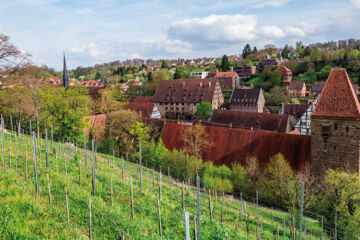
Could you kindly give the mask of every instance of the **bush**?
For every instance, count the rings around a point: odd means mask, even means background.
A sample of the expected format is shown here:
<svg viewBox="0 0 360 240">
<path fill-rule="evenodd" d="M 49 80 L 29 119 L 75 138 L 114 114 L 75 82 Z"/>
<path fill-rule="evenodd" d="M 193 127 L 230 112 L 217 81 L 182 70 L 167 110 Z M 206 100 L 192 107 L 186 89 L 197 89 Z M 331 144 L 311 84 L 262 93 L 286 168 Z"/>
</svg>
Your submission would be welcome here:
<svg viewBox="0 0 360 240">
<path fill-rule="evenodd" d="M 231 175 L 231 180 L 234 188 L 234 192 L 238 194 L 247 190 L 248 184 L 247 179 L 247 175 L 246 171 L 244 167 L 237 163 L 232 166 Z"/>
<path fill-rule="evenodd" d="M 231 182 L 231 175 L 232 175 L 231 171 L 227 166 L 223 165 L 217 167 L 212 164 L 214 163 L 210 161 L 203 164 L 203 166 L 201 170 L 201 175 L 204 180 L 205 177 L 206 181 L 206 184 L 207 188 L 212 190 L 213 191 L 221 192 L 223 191 L 229 193 L 233 192 L 233 186 Z"/>
</svg>

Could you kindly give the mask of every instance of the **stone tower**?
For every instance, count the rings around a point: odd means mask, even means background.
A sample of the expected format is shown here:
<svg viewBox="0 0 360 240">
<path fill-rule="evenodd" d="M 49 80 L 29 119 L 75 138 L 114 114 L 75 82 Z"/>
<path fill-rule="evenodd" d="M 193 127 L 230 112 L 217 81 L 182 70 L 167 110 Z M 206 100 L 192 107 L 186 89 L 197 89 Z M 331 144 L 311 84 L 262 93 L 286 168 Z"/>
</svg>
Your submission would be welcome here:
<svg viewBox="0 0 360 240">
<path fill-rule="evenodd" d="M 69 80 L 67 68 L 66 63 L 65 54 L 64 52 L 63 67 L 63 87 L 68 88 L 69 86 Z"/>
<path fill-rule="evenodd" d="M 311 118 L 311 175 L 314 177 L 321 177 L 327 168 L 340 169 L 347 169 L 360 174 L 359 164 L 360 160 L 360 105 L 352 85 L 345 69 L 332 69 Z"/>
</svg>

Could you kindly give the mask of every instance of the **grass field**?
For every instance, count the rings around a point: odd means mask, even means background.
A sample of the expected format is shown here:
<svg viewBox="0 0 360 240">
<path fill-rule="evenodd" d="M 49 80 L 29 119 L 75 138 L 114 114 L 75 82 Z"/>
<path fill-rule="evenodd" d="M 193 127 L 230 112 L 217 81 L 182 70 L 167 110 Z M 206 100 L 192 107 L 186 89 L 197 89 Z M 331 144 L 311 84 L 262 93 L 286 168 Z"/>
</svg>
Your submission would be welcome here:
<svg viewBox="0 0 360 240">
<path fill-rule="evenodd" d="M 19 140 L 5 133 L 4 150 L 5 168 L 0 168 L 0 239 L 89 239 L 89 200 L 91 199 L 92 224 L 91 229 L 93 239 L 160 239 L 158 208 L 157 204 L 160 190 L 160 173 L 147 168 L 143 167 L 142 189 L 139 188 L 139 165 L 112 156 L 96 153 L 96 196 L 92 196 L 92 151 L 86 151 L 87 163 L 85 167 L 84 150 L 69 144 L 61 144 L 61 152 L 58 143 L 52 145 L 49 140 L 49 167 L 46 167 L 46 147 L 44 139 L 38 139 L 37 144 L 37 153 L 39 184 L 39 197 L 36 192 L 34 160 L 33 149 L 30 136 L 22 134 L 22 145 L 20 150 Z M 208 192 L 201 190 L 201 214 L 200 227 L 201 239 L 246 239 L 249 233 L 249 239 L 257 239 L 261 234 L 261 239 L 277 239 L 277 235 L 283 239 L 283 221 L 285 221 L 285 233 L 286 239 L 291 239 L 289 222 L 293 219 L 285 213 L 264 208 L 249 203 L 245 204 L 239 201 L 233 201 L 230 196 L 215 196 L 211 193 L 212 219 L 210 219 L 209 204 L 210 200 Z M 185 239 L 184 212 L 182 204 L 182 183 L 162 175 L 161 180 L 161 193 L 162 197 L 160 201 L 161 223 L 162 239 Z M 194 233 L 194 217 L 197 213 L 196 189 L 185 185 L 184 192 L 184 209 L 190 213 L 190 234 L 192 240 Z M 316 221 L 307 221 L 307 239 L 320 239 L 321 228 Z M 132 217 L 131 196 L 131 179 L 133 184 L 134 218 Z M 69 222 L 67 216 L 65 186 L 68 192 Z M 48 174 L 50 183 L 51 205 L 49 201 Z"/>
</svg>

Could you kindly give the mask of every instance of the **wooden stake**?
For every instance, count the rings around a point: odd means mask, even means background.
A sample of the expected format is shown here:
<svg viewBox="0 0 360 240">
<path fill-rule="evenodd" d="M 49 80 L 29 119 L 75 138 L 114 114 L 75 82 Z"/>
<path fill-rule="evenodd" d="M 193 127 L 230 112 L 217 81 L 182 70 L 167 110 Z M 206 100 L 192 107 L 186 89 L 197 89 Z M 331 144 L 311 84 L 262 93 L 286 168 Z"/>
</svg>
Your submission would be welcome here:
<svg viewBox="0 0 360 240">
<path fill-rule="evenodd" d="M 110 179 L 110 188 L 111 192 L 110 190 L 111 194 L 111 206 L 113 206 L 113 185 L 112 176 Z"/>
<path fill-rule="evenodd" d="M 211 192 L 210 188 L 209 190 L 209 207 L 210 217 L 210 221 L 212 221 L 212 209 L 213 211 L 212 207 Z"/>
<path fill-rule="evenodd" d="M 130 183 L 131 187 L 130 189 L 131 193 L 130 191 L 131 195 L 131 202 L 132 214 L 132 218 L 133 220 L 135 216 L 133 215 L 135 215 L 134 210 L 134 205 L 133 194 L 133 190 L 132 175 L 130 178 Z"/>
<path fill-rule="evenodd" d="M 70 223 L 69 208 L 69 204 L 68 195 L 67 187 L 65 185 L 65 192 L 66 198 L 66 202 L 67 216 L 67 221 L 69 225 Z"/>
<path fill-rule="evenodd" d="M 89 239 L 91 240 L 92 238 L 92 220 L 91 205 L 91 200 L 89 197 Z"/>
<path fill-rule="evenodd" d="M 28 169 L 27 162 L 27 142 L 25 142 L 25 161 L 24 159 L 25 163 L 25 181 L 28 181 L 28 171 L 27 167 Z"/>
<path fill-rule="evenodd" d="M 160 200 L 157 201 L 158 210 L 159 224 L 159 233 L 161 240 L 162 238 L 162 232 L 161 217 L 160 204 Z"/>
<path fill-rule="evenodd" d="M 185 210 L 185 206 L 184 193 L 184 180 L 182 183 L 182 204 L 183 210 Z"/>
<path fill-rule="evenodd" d="M 79 186 L 81 186 L 81 160 L 79 157 Z"/>
<path fill-rule="evenodd" d="M 51 206 L 51 192 L 50 183 L 49 174 L 47 174 L 48 188 L 49 203 Z"/>
</svg>

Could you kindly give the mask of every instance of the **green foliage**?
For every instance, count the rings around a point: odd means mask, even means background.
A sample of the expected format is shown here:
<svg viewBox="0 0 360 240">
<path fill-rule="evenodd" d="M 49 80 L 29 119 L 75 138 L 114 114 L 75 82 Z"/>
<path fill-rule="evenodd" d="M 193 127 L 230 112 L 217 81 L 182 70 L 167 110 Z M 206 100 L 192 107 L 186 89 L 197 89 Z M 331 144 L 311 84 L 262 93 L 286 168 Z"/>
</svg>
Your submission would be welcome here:
<svg viewBox="0 0 360 240">
<path fill-rule="evenodd" d="M 252 52 L 251 48 L 249 44 L 246 44 L 242 52 L 242 55 L 243 59 L 244 59 L 252 53 Z"/>
<path fill-rule="evenodd" d="M 286 44 L 284 48 L 281 53 L 281 56 L 284 58 L 289 58 L 289 55 L 291 51 L 288 45 Z"/>
<path fill-rule="evenodd" d="M 52 123 L 54 127 L 54 134 L 56 138 L 63 137 L 67 137 L 74 138 L 81 134 L 82 130 L 85 125 L 84 117 L 89 114 L 89 108 L 88 108 L 90 101 L 86 94 L 88 93 L 87 89 L 83 88 L 71 87 L 67 89 L 62 87 L 58 89 L 49 85 L 42 89 L 39 90 L 42 118 L 46 119 L 48 128 Z"/>
<path fill-rule="evenodd" d="M 266 101 L 269 104 L 276 104 L 278 105 L 282 103 L 288 103 L 290 99 L 289 98 L 287 95 L 286 97 L 285 88 L 277 86 L 274 86 L 270 91 L 268 96 L 266 97 L 265 95 Z"/>
<path fill-rule="evenodd" d="M 241 165 L 237 163 L 232 165 L 231 174 L 231 180 L 234 187 L 234 192 L 237 193 L 245 193 L 247 189 L 248 185 L 247 177 L 247 173 L 244 167 Z"/>
<path fill-rule="evenodd" d="M 230 70 L 230 64 L 227 56 L 225 54 L 222 58 L 221 65 L 221 70 L 225 72 Z"/>
<path fill-rule="evenodd" d="M 206 178 L 207 189 L 208 188 L 212 190 L 212 191 L 223 192 L 221 191 L 227 192 L 229 193 L 233 191 L 233 185 L 231 182 L 232 173 L 230 169 L 227 166 L 223 165 L 216 167 L 212 164 L 214 163 L 210 161 L 203 164 L 200 174 L 202 178 Z"/>
<path fill-rule="evenodd" d="M 212 104 L 209 102 L 204 102 L 197 104 L 197 111 L 195 112 L 195 116 L 200 118 L 203 119 L 207 119 L 211 116 L 212 112 Z"/>
<path fill-rule="evenodd" d="M 161 64 L 161 68 L 167 68 L 167 65 L 164 59 Z"/>
<path fill-rule="evenodd" d="M 160 167 L 163 163 L 163 160 L 169 152 L 162 142 L 161 138 L 157 144 L 153 141 L 150 141 L 148 144 L 144 145 L 143 156 L 144 160 L 148 162 L 149 166 L 153 167 L 156 169 L 160 169 Z"/>
</svg>

